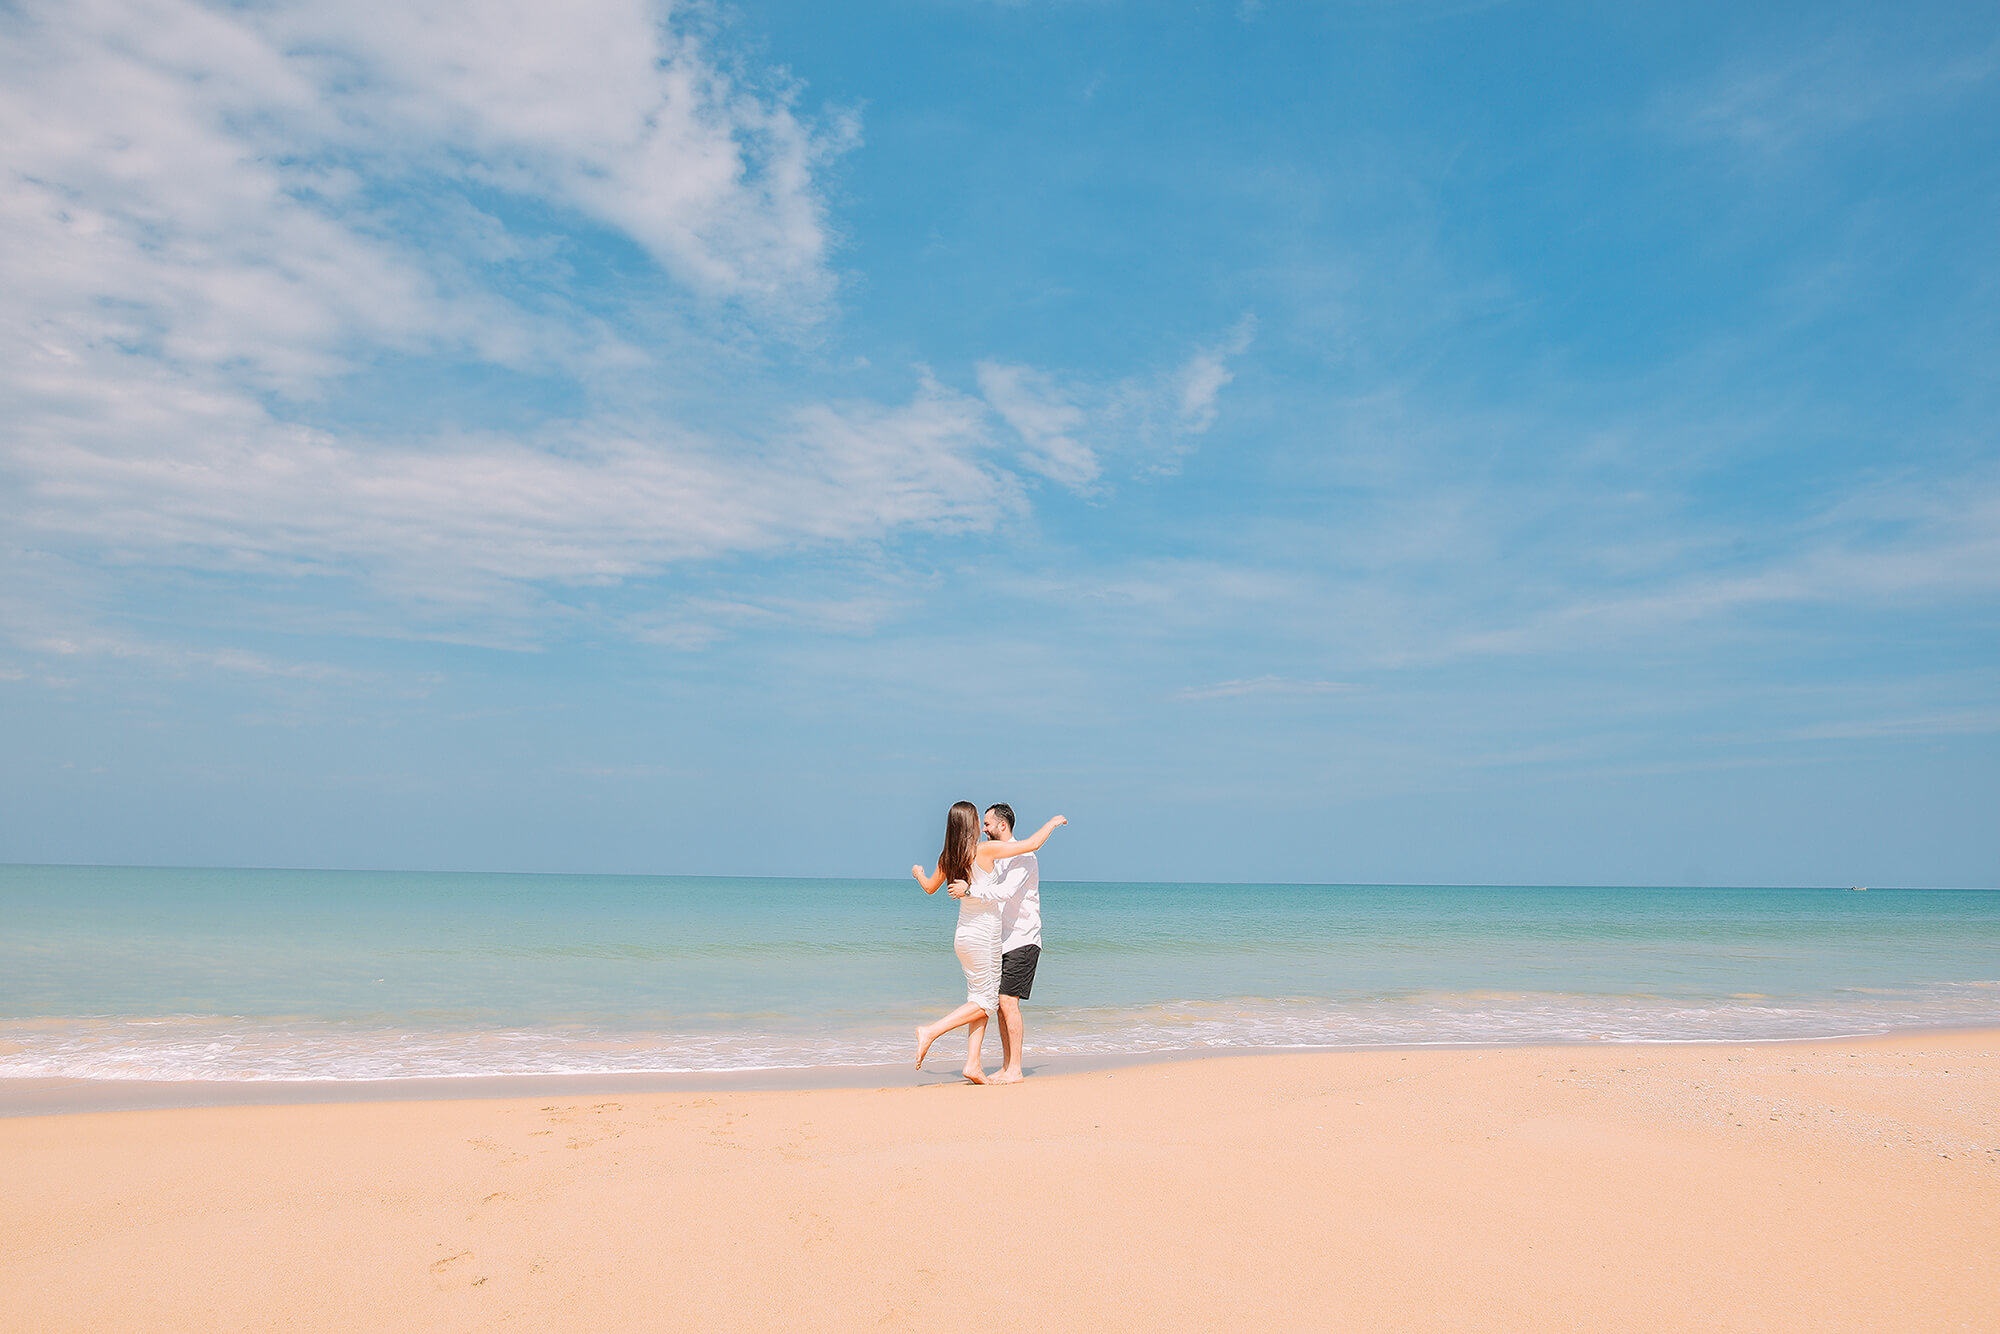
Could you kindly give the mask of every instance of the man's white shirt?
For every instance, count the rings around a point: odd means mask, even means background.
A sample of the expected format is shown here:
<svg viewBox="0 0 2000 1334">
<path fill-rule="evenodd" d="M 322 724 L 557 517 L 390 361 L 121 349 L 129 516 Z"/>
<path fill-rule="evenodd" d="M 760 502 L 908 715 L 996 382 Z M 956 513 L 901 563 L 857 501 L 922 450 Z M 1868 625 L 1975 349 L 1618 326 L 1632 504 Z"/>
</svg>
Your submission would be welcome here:
<svg viewBox="0 0 2000 1334">
<path fill-rule="evenodd" d="M 1012 857 L 997 859 L 995 863 L 995 877 L 1008 894 L 1001 902 L 1002 936 L 1002 953 L 1027 945 L 1041 945 L 1041 920 L 1039 906 L 1039 869 L 1035 853 L 1023 853 Z"/>
</svg>

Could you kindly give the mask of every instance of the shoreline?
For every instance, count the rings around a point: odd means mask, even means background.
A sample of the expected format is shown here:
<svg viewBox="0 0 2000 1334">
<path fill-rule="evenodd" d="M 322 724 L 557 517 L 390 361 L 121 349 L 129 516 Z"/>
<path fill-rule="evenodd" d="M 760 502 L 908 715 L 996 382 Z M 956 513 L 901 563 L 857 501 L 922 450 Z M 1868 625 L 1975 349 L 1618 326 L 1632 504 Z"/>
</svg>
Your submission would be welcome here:
<svg viewBox="0 0 2000 1334">
<path fill-rule="evenodd" d="M 1774 1334 L 2000 1328 L 2000 1029 L 1828 1041 L 1237 1054 L 1038 1078 L 1001 1093 L 954 1084 L 172 1109 L 0 1119 L 1 1330 L 240 1329 L 455 1332 L 494 1329 L 931 1330 L 1004 1320 L 1048 1331 L 1253 1328 L 1293 1331 L 1735 1331 Z"/>
<path fill-rule="evenodd" d="M 617 1096 L 647 1094 L 885 1089 L 962 1084 L 948 1052 L 935 1052 L 922 1072 L 902 1063 L 687 1071 L 425 1076 L 383 1079 L 253 1080 L 145 1080 L 0 1077 L 0 1119 L 181 1109 L 494 1100 L 516 1098 Z M 1421 1043 L 1271 1047 L 1188 1048 L 1136 1053 L 1057 1054 L 1030 1061 L 1026 1068 L 1033 1079 L 1240 1057 L 1286 1057 L 1380 1052 L 1533 1051 L 1747 1047 L 1894 1042 L 1906 1038 L 1984 1038 L 2000 1045 L 2000 1022 L 1993 1025 L 1902 1028 L 1880 1033 L 1718 1040 L 1696 1039 L 1589 1040 L 1564 1043 Z"/>
</svg>

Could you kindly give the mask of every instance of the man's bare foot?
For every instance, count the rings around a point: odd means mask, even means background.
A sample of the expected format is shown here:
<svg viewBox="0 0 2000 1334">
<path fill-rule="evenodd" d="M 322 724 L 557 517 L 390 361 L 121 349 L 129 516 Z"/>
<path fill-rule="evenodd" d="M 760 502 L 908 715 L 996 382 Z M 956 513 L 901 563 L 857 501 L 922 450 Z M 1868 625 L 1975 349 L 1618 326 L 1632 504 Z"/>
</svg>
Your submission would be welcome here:
<svg viewBox="0 0 2000 1334">
<path fill-rule="evenodd" d="M 935 1039 L 927 1035 L 926 1030 L 923 1026 L 917 1026 L 915 1030 L 917 1043 L 917 1052 L 915 1066 L 916 1070 L 921 1070 L 929 1048 Z"/>
<path fill-rule="evenodd" d="M 1021 1072 L 1011 1072 L 1003 1070 L 994 1074 L 985 1081 L 990 1084 L 1016 1084 L 1024 1081 L 1025 1077 Z"/>
<path fill-rule="evenodd" d="M 969 1082 L 976 1085 L 985 1085 L 990 1082 L 983 1070 L 972 1066 L 968 1066 L 961 1070 L 962 1076 Z"/>
</svg>

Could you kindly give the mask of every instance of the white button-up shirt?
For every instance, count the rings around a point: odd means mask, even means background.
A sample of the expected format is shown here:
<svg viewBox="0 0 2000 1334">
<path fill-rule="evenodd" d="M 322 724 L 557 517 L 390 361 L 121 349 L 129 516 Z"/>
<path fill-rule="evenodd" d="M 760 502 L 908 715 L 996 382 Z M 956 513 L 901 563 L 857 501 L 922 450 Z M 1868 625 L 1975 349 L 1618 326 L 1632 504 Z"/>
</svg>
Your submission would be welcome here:
<svg viewBox="0 0 2000 1334">
<path fill-rule="evenodd" d="M 1025 853 L 995 861 L 996 878 L 1008 892 L 1002 903 L 1002 953 L 1027 945 L 1041 945 L 1041 917 L 1039 905 L 1039 869 L 1035 853 Z"/>
</svg>

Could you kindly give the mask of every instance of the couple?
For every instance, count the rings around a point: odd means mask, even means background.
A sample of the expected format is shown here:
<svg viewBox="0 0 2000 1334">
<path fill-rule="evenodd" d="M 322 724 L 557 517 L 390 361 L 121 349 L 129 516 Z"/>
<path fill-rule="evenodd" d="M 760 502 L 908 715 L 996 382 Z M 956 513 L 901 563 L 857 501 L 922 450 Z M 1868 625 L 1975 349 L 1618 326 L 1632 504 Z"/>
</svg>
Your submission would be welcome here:
<svg viewBox="0 0 2000 1334">
<path fill-rule="evenodd" d="M 1020 1001 L 1029 997 L 1040 954 L 1039 871 L 1035 854 L 1056 827 L 1066 824 L 1065 816 L 1052 817 L 1031 839 L 1013 840 L 1014 812 L 1005 802 L 988 807 L 982 819 L 974 804 L 960 800 L 949 809 L 942 853 L 933 872 L 927 876 L 919 864 L 910 870 L 928 895 L 949 883 L 951 895 L 961 901 L 954 945 L 967 982 L 967 1002 L 936 1022 L 916 1028 L 918 1070 L 934 1040 L 953 1029 L 970 1025 L 964 1077 L 974 1084 L 1022 1082 L 1022 1036 Z M 998 1014 L 1004 1067 L 989 1080 L 983 1069 L 983 1042 L 988 1022 Z M 982 827 L 988 841 L 979 841 Z"/>
</svg>

